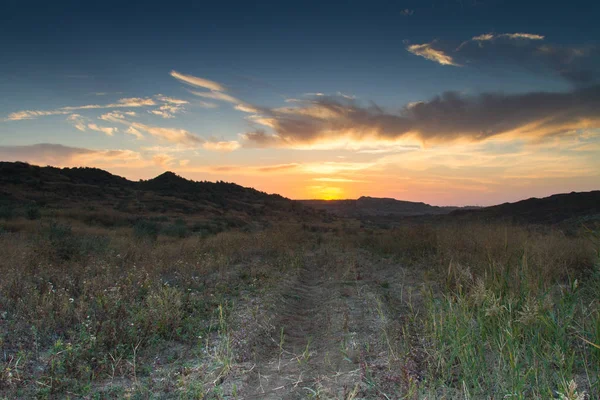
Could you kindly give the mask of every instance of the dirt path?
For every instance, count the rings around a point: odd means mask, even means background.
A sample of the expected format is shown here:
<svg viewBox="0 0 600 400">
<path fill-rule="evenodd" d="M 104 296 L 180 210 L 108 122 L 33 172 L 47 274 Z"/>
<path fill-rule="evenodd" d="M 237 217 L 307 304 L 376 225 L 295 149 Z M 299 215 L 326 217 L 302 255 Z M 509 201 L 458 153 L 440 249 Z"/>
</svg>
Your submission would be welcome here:
<svg viewBox="0 0 600 400">
<path fill-rule="evenodd" d="M 322 269 L 313 262 L 309 262 L 300 270 L 296 281 L 291 283 L 282 297 L 278 314 L 274 322 L 277 336 L 272 338 L 271 345 L 263 348 L 257 358 L 255 368 L 249 377 L 246 393 L 240 393 L 241 397 L 246 398 L 278 399 L 285 398 L 293 399 L 304 398 L 323 390 L 320 386 L 321 381 L 349 371 L 339 354 L 339 317 L 340 311 L 338 301 L 339 293 L 327 280 Z"/>
<path fill-rule="evenodd" d="M 390 369 L 397 354 L 392 348 L 393 334 L 387 330 L 391 317 L 379 291 L 382 283 L 367 271 L 373 266 L 347 265 L 332 272 L 331 265 L 324 265 L 320 257 L 309 257 L 294 279 L 289 281 L 281 291 L 282 295 L 275 307 L 271 333 L 256 350 L 254 360 L 246 365 L 242 376 L 230 376 L 228 380 L 235 383 L 236 390 L 230 393 L 238 399 L 294 399 L 319 398 L 352 399 L 369 393 L 371 398 L 387 398 L 371 376 Z M 394 308 L 394 319 L 399 318 L 398 309 Z"/>
</svg>

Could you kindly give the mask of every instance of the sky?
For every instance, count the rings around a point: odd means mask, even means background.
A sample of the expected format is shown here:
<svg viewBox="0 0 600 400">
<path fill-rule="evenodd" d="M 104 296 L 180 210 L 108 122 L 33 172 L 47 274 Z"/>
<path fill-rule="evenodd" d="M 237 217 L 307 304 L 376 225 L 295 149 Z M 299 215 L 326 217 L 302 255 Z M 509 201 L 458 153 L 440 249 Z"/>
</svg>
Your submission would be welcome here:
<svg viewBox="0 0 600 400">
<path fill-rule="evenodd" d="M 155 2 L 3 1 L 0 6 L 0 160 L 65 167 L 82 166 L 98 167 L 133 180 L 148 179 L 169 170 L 191 180 L 228 181 L 296 199 L 334 199 L 367 196 L 395 198 L 438 205 L 489 205 L 558 193 L 600 189 L 600 4 L 593 1 L 558 2 L 490 0 L 368 1 Z"/>
</svg>

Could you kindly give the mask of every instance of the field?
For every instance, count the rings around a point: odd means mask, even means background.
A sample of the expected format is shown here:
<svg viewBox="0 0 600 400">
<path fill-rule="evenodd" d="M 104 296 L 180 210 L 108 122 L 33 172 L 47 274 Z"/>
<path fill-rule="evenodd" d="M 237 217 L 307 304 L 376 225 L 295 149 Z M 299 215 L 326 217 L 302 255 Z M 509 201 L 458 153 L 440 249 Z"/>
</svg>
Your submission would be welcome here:
<svg viewBox="0 0 600 400">
<path fill-rule="evenodd" d="M 598 232 L 583 226 L 567 235 L 560 230 L 541 226 L 475 222 L 407 224 L 390 229 L 366 228 L 350 218 L 310 224 L 291 221 L 255 230 L 230 229 L 216 234 L 194 233 L 184 218 L 144 219 L 127 226 L 108 227 L 70 214 L 25 209 L 0 218 L 0 398 L 149 398 L 266 399 L 291 398 L 344 399 L 540 398 L 593 399 L 600 397 L 600 239 Z"/>
</svg>

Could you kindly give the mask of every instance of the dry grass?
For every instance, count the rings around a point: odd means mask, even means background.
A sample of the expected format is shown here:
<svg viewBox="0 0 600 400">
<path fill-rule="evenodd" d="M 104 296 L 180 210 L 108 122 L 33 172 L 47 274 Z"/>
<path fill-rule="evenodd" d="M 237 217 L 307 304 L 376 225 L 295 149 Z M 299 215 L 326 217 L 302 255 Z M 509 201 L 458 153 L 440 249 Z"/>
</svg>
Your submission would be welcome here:
<svg viewBox="0 0 600 400">
<path fill-rule="evenodd" d="M 347 355 L 361 370 L 356 381 L 343 390 L 347 397 L 434 398 L 582 398 L 584 391 L 590 399 L 599 397 L 600 345 L 600 288 L 599 237 L 591 231 L 568 237 L 557 230 L 517 226 L 473 224 L 458 226 L 405 226 L 391 230 L 360 231 L 347 221 L 340 225 L 298 226 L 281 224 L 273 228 L 252 232 L 231 231 L 208 236 L 168 234 L 149 225 L 135 228 L 130 225 L 108 228 L 63 216 L 57 222 L 16 218 L 1 222 L 0 245 L 0 394 L 12 397 L 48 397 L 101 395 L 117 398 L 136 393 L 144 397 L 158 391 L 168 397 L 225 397 L 219 382 L 240 369 L 251 350 L 242 347 L 257 344 L 243 335 L 253 320 L 269 317 L 259 302 L 286 287 L 286 282 L 309 253 L 326 278 L 340 283 L 342 300 L 335 298 L 331 303 L 371 308 L 372 325 L 350 314 L 339 320 L 345 342 L 348 337 L 348 319 L 372 333 L 357 336 L 369 341 L 341 347 L 346 351 L 356 350 L 356 356 Z M 160 369 L 175 359 L 177 368 Z M 151 379 L 161 372 L 162 380 Z"/>
</svg>

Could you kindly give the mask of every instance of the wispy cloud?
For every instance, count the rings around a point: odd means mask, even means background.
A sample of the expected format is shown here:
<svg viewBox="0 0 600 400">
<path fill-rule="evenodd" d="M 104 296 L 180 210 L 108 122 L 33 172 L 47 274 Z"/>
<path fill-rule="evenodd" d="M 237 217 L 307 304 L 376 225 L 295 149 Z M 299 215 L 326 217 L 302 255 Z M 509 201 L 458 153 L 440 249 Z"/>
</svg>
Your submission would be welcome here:
<svg viewBox="0 0 600 400">
<path fill-rule="evenodd" d="M 137 152 L 129 150 L 96 150 L 65 146 L 58 144 L 52 144 L 45 143 L 40 144 L 21 146 L 0 146 L 0 159 L 6 161 L 22 161 L 40 165 L 67 166 L 134 166 L 147 165 L 143 160 L 141 155 Z"/>
<path fill-rule="evenodd" d="M 347 178 L 343 178 L 325 177 L 321 177 L 319 178 L 313 178 L 313 181 L 324 182 L 348 183 L 355 182 L 365 182 L 364 180 L 360 180 Z"/>
<path fill-rule="evenodd" d="M 222 152 L 230 152 L 239 149 L 241 146 L 238 141 L 210 141 L 210 140 L 203 143 L 203 148 L 207 150 Z"/>
<path fill-rule="evenodd" d="M 95 123 L 91 123 L 86 126 L 91 130 L 98 131 L 98 132 L 102 132 L 109 136 L 113 136 L 115 132 L 119 131 L 118 130 L 117 128 L 111 127 L 105 127 L 99 126 Z"/>
<path fill-rule="evenodd" d="M 172 156 L 168 154 L 157 154 L 152 157 L 152 159 L 155 164 L 164 168 L 167 168 L 175 163 L 176 159 Z"/>
<path fill-rule="evenodd" d="M 184 129 L 176 128 L 169 128 L 146 125 L 138 122 L 132 122 L 124 121 L 123 123 L 127 124 L 131 128 L 139 132 L 144 132 L 158 138 L 169 142 L 182 144 L 194 147 L 202 144 L 206 141 L 195 134 Z"/>
<path fill-rule="evenodd" d="M 121 124 L 127 126 L 125 133 L 133 135 L 140 139 L 146 134 L 161 140 L 180 145 L 189 148 L 195 148 L 200 147 L 210 151 L 227 152 L 236 150 L 242 146 L 238 141 L 224 141 L 211 138 L 206 139 L 196 134 L 184 129 L 172 127 L 162 127 L 150 125 L 128 119 L 122 113 L 116 112 L 110 112 L 98 117 L 101 119 L 110 122 Z"/>
<path fill-rule="evenodd" d="M 72 114 L 67 117 L 67 121 L 68 121 L 73 124 L 75 128 L 81 131 L 85 131 L 86 129 L 86 125 L 84 120 L 82 116 L 78 114 Z"/>
<path fill-rule="evenodd" d="M 454 61 L 453 57 L 445 53 L 443 50 L 434 48 L 435 43 L 427 43 L 425 44 L 416 44 L 408 46 L 407 50 L 412 53 L 443 65 L 461 66 Z"/>
<path fill-rule="evenodd" d="M 90 130 L 94 131 L 101 132 L 109 136 L 113 136 L 118 130 L 117 128 L 113 127 L 100 126 L 79 114 L 72 114 L 67 117 L 67 121 L 71 123 L 77 129 L 83 132 Z M 98 118 L 106 121 L 115 122 L 114 120 L 111 120 L 111 116 L 114 115 L 119 117 L 124 118 L 123 114 L 112 112 L 101 116 Z"/>
<path fill-rule="evenodd" d="M 518 39 L 535 40 L 543 40 L 546 36 L 536 34 L 524 33 L 510 33 L 498 34 L 489 33 L 485 34 L 479 35 L 472 38 L 473 41 L 491 41 L 498 38 Z"/>
<path fill-rule="evenodd" d="M 189 104 L 188 101 L 165 96 L 161 95 L 155 95 L 156 99 L 164 103 L 157 109 L 147 111 L 152 114 L 157 115 L 163 118 L 168 119 L 174 118 L 175 114 L 179 113 L 183 111 L 185 105 Z"/>
<path fill-rule="evenodd" d="M 168 103 L 179 105 L 182 105 L 189 104 L 189 102 L 185 100 L 175 98 L 166 96 L 160 94 L 155 96 L 157 99 L 163 102 Z"/>
<path fill-rule="evenodd" d="M 119 108 L 131 108 L 153 106 L 157 103 L 151 98 L 123 98 L 114 103 L 100 105 L 96 104 L 77 106 L 71 106 L 63 107 L 53 110 L 25 110 L 16 112 L 9 114 L 5 121 L 17 121 L 21 120 L 32 119 L 43 116 L 58 115 L 64 115 L 73 113 L 76 111 L 94 109 Z"/>
<path fill-rule="evenodd" d="M 214 103 L 203 101 L 197 101 L 196 104 L 203 108 L 211 109 L 219 107 L 218 106 L 218 105 Z"/>
<path fill-rule="evenodd" d="M 64 115 L 69 114 L 73 111 L 63 110 L 22 110 L 24 111 L 19 111 L 9 114 L 7 118 L 4 119 L 4 121 L 16 121 L 29 119 L 33 119 L 38 117 L 56 115 Z"/>
<path fill-rule="evenodd" d="M 135 128 L 131 126 L 129 126 L 125 132 L 134 136 L 138 139 L 143 139 L 144 136 L 143 135 L 140 131 Z"/>
<path fill-rule="evenodd" d="M 487 33 L 475 36 L 461 43 L 435 40 L 429 43 L 408 45 L 406 49 L 412 53 L 443 65 L 464 66 L 496 66 L 500 64 L 510 64 L 538 74 L 552 74 L 557 75 L 572 83 L 579 85 L 589 85 L 599 78 L 598 49 L 592 46 L 571 47 L 562 45 L 546 44 L 544 35 L 530 33 L 518 32 L 516 33 Z"/>
<path fill-rule="evenodd" d="M 257 108 L 227 93 L 227 91 L 224 86 L 216 82 L 190 75 L 183 75 L 173 70 L 170 75 L 185 83 L 202 88 L 209 89 L 209 91 L 188 90 L 193 94 L 199 97 L 212 100 L 235 104 L 234 108 L 239 111 L 250 113 L 257 113 Z M 200 102 L 199 105 L 205 108 L 214 108 L 218 106 L 211 102 Z"/>
<path fill-rule="evenodd" d="M 225 93 L 214 91 L 204 92 L 192 91 L 193 90 L 189 91 L 194 95 L 209 99 L 223 101 L 236 104 L 241 102 L 237 99 L 236 98 Z"/>
<path fill-rule="evenodd" d="M 200 87 L 215 91 L 221 92 L 225 91 L 225 87 L 216 82 L 206 79 L 190 75 L 186 75 L 178 72 L 173 69 L 170 73 L 171 76 L 189 85 Z"/>
</svg>

